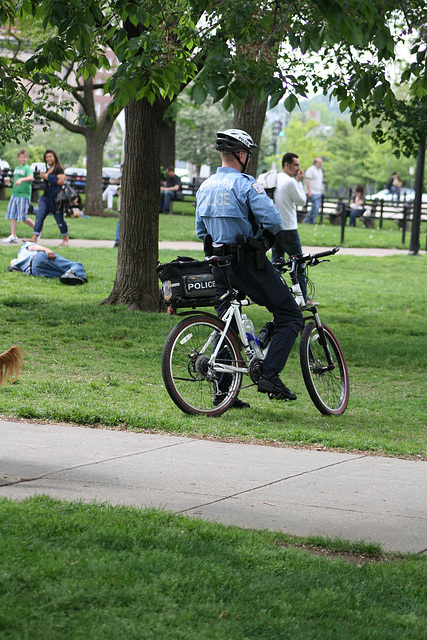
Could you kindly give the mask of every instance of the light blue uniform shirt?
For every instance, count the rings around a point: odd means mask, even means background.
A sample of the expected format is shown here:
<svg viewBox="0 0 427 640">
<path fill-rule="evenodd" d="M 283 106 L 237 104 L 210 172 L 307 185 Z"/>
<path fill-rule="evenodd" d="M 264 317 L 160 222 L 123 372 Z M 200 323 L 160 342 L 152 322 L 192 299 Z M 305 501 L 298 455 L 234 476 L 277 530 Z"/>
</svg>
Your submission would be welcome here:
<svg viewBox="0 0 427 640">
<path fill-rule="evenodd" d="M 200 239 L 208 232 L 211 236 L 213 241 L 217 243 L 234 244 L 236 240 L 236 235 L 241 234 L 246 242 L 250 236 L 259 238 L 261 234 L 261 229 L 254 233 L 249 217 L 249 211 L 253 212 L 257 224 L 274 234 L 283 229 L 282 217 L 273 200 L 267 196 L 263 187 L 251 176 L 242 173 L 232 167 L 220 167 L 215 174 L 201 184 L 196 196 L 197 201 L 196 216 L 196 234 Z"/>
</svg>

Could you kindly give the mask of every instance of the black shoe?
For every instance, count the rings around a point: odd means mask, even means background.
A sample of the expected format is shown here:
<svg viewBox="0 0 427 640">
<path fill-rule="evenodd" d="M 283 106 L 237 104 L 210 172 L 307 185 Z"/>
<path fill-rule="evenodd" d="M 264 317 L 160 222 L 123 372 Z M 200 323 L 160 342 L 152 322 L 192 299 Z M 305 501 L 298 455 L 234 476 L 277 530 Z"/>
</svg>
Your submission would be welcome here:
<svg viewBox="0 0 427 640">
<path fill-rule="evenodd" d="M 258 391 L 261 393 L 268 393 L 270 399 L 281 399 L 287 401 L 297 400 L 297 396 L 285 386 L 278 376 L 276 376 L 269 378 L 261 376 L 258 383 Z"/>
<path fill-rule="evenodd" d="M 117 248 L 119 244 L 117 240 L 114 244 L 114 248 Z"/>
<path fill-rule="evenodd" d="M 241 409 L 250 408 L 250 404 L 241 400 L 238 398 L 237 397 L 233 405 L 232 404 L 232 408 L 239 409 Z"/>
<path fill-rule="evenodd" d="M 250 404 L 241 400 L 237 397 L 231 408 L 239 409 L 250 408 Z M 213 406 L 219 406 L 224 399 L 225 394 L 215 394 L 213 402 Z"/>
<path fill-rule="evenodd" d="M 59 279 L 62 284 L 73 286 L 74 285 L 81 285 L 87 282 L 87 280 L 88 279 L 77 276 L 74 270 L 70 269 L 62 275 Z"/>
</svg>

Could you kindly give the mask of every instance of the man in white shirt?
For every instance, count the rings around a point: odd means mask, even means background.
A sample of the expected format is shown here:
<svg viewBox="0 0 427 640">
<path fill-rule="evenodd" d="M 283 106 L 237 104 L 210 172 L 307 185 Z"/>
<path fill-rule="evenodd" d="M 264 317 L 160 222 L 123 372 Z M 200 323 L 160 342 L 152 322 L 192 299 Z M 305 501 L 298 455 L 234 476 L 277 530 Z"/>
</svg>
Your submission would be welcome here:
<svg viewBox="0 0 427 640">
<path fill-rule="evenodd" d="M 297 212 L 296 207 L 305 205 L 306 201 L 306 195 L 303 188 L 302 182 L 304 177 L 304 173 L 301 169 L 297 154 L 291 153 L 286 153 L 282 159 L 282 171 L 277 176 L 277 186 L 274 193 L 274 201 L 281 213 L 283 221 L 284 230 L 279 231 L 272 247 L 272 261 L 275 262 L 284 257 L 285 252 L 288 256 L 302 254 L 302 248 L 300 239 L 297 228 Z M 298 274 L 298 278 L 304 298 L 306 296 L 306 280 L 304 270 Z"/>
<path fill-rule="evenodd" d="M 314 224 L 319 213 L 321 205 L 324 188 L 323 184 L 324 178 L 322 168 L 322 158 L 316 157 L 313 162 L 313 165 L 307 169 L 305 176 L 306 182 L 306 187 L 308 200 L 311 204 L 311 208 L 303 222 L 305 223 Z"/>
</svg>

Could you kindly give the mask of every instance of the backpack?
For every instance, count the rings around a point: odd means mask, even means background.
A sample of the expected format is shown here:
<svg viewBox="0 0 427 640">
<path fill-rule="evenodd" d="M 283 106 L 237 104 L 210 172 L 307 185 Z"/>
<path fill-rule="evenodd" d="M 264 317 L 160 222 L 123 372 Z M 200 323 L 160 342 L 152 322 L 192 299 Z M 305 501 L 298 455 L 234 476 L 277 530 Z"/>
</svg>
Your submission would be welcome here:
<svg viewBox="0 0 427 640">
<path fill-rule="evenodd" d="M 68 182 L 65 182 L 60 189 L 58 193 L 55 198 L 55 204 L 58 208 L 64 205 L 71 205 L 71 203 L 78 195 L 76 191 L 70 186 Z"/>
<path fill-rule="evenodd" d="M 274 200 L 274 193 L 277 186 L 277 175 L 278 175 L 276 170 L 273 169 L 265 173 L 260 174 L 257 179 L 258 183 L 262 185 L 266 193 L 270 198 Z"/>
</svg>

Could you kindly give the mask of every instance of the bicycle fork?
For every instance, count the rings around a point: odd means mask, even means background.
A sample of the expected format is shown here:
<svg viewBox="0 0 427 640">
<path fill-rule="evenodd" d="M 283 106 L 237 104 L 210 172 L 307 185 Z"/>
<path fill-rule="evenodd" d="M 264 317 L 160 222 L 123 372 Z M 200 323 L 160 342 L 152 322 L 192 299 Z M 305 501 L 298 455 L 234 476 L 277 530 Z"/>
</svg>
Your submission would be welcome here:
<svg viewBox="0 0 427 640">
<path fill-rule="evenodd" d="M 325 370 L 334 370 L 335 366 L 329 347 L 325 334 L 325 332 L 319 316 L 316 307 L 312 307 L 312 314 L 318 333 L 319 339 L 325 353 L 326 358 L 327 362 L 327 367 L 325 367 Z"/>
</svg>

